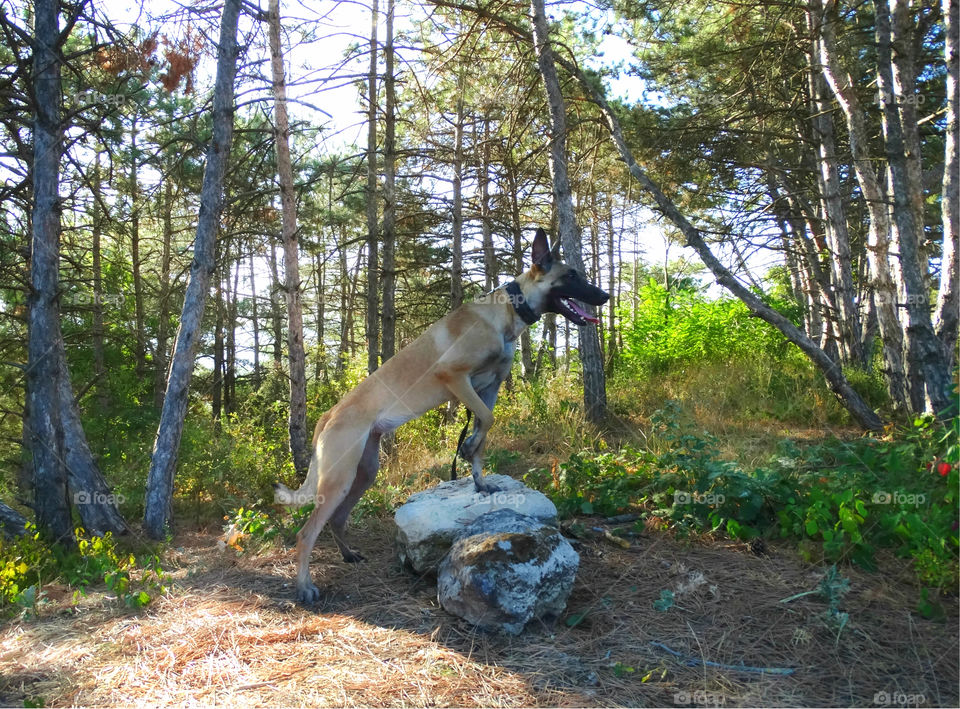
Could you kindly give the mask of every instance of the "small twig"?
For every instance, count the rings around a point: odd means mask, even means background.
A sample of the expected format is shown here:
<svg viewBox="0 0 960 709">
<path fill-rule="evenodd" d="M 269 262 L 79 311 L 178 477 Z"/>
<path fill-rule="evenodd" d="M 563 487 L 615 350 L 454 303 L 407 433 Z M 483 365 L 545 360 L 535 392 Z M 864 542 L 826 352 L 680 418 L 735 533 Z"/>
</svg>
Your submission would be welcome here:
<svg viewBox="0 0 960 709">
<path fill-rule="evenodd" d="M 776 668 L 747 666 L 742 664 L 736 665 L 718 663 L 689 656 L 674 650 L 659 642 L 651 641 L 651 645 L 666 651 L 683 662 L 687 666 L 696 666 L 701 665 L 725 670 L 756 673 L 762 674 L 785 675 L 791 675 L 797 671 L 793 668 Z"/>
</svg>

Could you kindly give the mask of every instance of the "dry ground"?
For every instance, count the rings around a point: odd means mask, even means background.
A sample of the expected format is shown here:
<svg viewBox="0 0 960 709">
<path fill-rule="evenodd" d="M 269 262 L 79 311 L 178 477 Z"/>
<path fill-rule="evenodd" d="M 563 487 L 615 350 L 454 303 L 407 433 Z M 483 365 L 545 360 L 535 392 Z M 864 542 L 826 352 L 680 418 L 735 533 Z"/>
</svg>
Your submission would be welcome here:
<svg viewBox="0 0 960 709">
<path fill-rule="evenodd" d="M 626 550 L 601 540 L 580 543 L 581 567 L 566 617 L 552 627 L 534 627 L 517 639 L 480 634 L 438 607 L 433 580 L 414 577 L 395 560 L 392 522 L 372 520 L 353 532 L 353 539 L 370 561 L 357 565 L 343 564 L 327 534 L 315 553 L 314 572 L 328 591 L 318 609 L 308 610 L 292 604 L 292 553 L 277 549 L 240 558 L 217 550 L 215 534 L 180 535 L 168 560 L 176 581 L 170 593 L 139 613 L 120 610 L 103 595 L 91 595 L 72 610 L 52 603 L 38 619 L 5 621 L 0 627 L 0 706 L 42 700 L 46 705 L 407 706 L 612 706 L 735 705 L 860 706 L 881 704 L 888 695 L 890 705 L 958 706 L 958 623 L 956 598 L 946 599 L 947 619 L 929 622 L 913 613 L 917 593 L 894 560 L 874 574 L 844 567 L 853 587 L 843 602 L 851 621 L 838 637 L 821 620 L 826 605 L 814 594 L 783 604 L 779 600 L 816 587 L 824 569 L 803 564 L 790 548 L 772 548 L 763 557 L 730 543 L 686 544 L 658 532 L 642 535 Z M 663 613 L 652 608 L 662 589 L 676 593 L 676 605 Z M 792 676 L 750 672 L 741 667 L 794 669 Z M 563 621 L 584 614 L 573 628 Z"/>
</svg>

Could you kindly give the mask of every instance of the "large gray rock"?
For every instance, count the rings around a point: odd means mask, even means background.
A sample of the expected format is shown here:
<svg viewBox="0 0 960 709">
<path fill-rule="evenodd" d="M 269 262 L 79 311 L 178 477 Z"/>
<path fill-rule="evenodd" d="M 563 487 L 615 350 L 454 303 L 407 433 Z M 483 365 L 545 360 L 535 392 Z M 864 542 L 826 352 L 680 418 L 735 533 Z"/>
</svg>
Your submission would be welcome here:
<svg viewBox="0 0 960 709">
<path fill-rule="evenodd" d="M 412 495 L 395 513 L 400 558 L 419 573 L 435 572 L 455 539 L 462 534 L 465 527 L 484 514 L 503 509 L 512 510 L 549 524 L 556 524 L 556 506 L 544 495 L 505 475 L 494 474 L 485 476 L 486 481 L 498 487 L 500 491 L 490 494 L 476 493 L 472 477 L 444 482 L 432 488 Z"/>
<path fill-rule="evenodd" d="M 466 528 L 442 562 L 438 574 L 438 598 L 444 609 L 486 630 L 501 631 L 516 635 L 532 620 L 556 618 L 565 608 L 579 565 L 579 555 L 556 528 L 537 519 L 511 510 L 501 510 L 484 514 Z"/>
</svg>

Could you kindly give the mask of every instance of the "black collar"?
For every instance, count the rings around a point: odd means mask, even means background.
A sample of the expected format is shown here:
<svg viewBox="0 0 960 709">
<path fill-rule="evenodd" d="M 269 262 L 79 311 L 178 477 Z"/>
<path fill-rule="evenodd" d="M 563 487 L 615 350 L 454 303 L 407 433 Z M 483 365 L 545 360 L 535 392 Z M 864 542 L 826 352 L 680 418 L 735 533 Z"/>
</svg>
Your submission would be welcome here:
<svg viewBox="0 0 960 709">
<path fill-rule="evenodd" d="M 511 304 L 517 314 L 527 325 L 531 325 L 540 319 L 540 315 L 537 315 L 529 305 L 519 285 L 516 281 L 512 281 L 504 287 Z"/>
</svg>

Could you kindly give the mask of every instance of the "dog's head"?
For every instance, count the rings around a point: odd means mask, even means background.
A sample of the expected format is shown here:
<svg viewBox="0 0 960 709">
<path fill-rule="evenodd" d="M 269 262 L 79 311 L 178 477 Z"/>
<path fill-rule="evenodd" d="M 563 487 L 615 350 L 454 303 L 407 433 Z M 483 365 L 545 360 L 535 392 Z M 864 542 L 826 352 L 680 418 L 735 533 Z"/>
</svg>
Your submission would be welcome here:
<svg viewBox="0 0 960 709">
<path fill-rule="evenodd" d="M 595 306 L 602 306 L 609 298 L 609 294 L 589 282 L 584 274 L 562 261 L 559 252 L 559 243 L 551 250 L 547 236 L 543 229 L 538 229 L 535 236 L 532 249 L 533 266 L 532 271 L 541 299 L 540 312 L 552 312 L 562 315 L 577 325 L 583 325 L 588 322 L 599 323 L 598 319 L 581 308 L 577 301 Z"/>
</svg>

